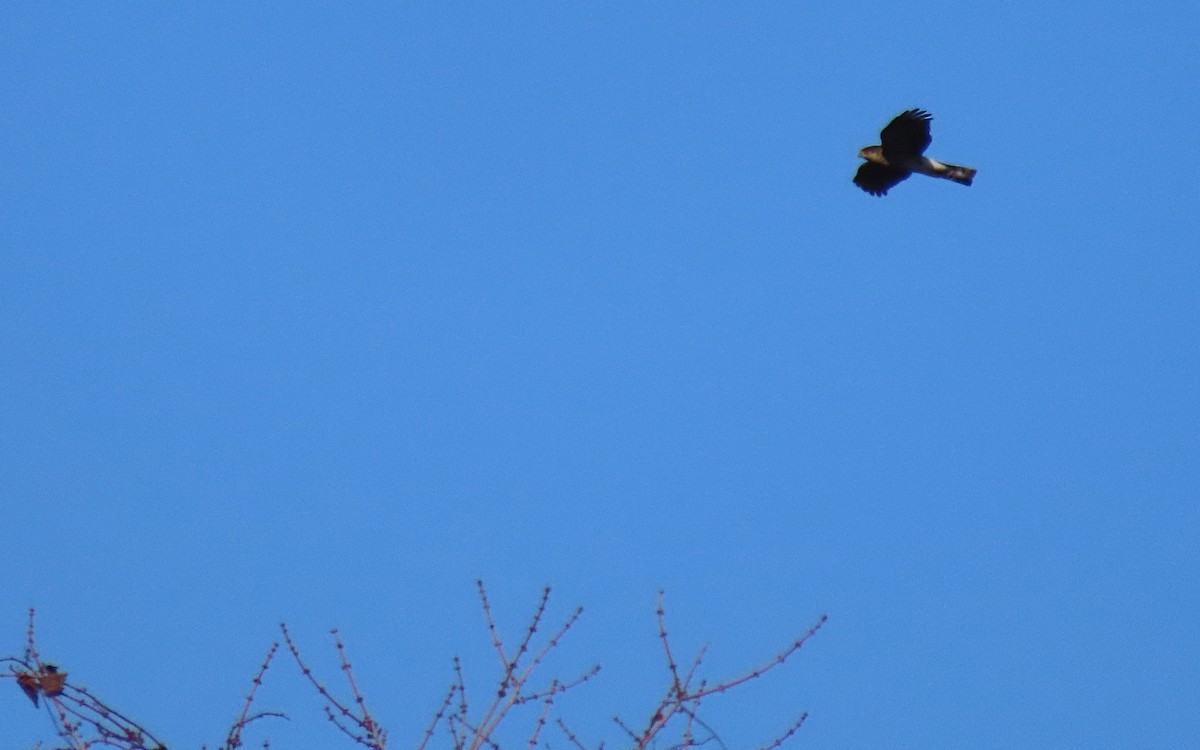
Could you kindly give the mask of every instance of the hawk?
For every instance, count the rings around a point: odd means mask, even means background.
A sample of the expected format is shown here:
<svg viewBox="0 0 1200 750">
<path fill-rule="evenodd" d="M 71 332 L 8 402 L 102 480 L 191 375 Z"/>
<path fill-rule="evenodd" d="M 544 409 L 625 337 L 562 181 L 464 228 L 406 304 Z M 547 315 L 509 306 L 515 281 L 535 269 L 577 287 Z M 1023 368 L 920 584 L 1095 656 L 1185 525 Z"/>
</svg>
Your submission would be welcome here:
<svg viewBox="0 0 1200 750">
<path fill-rule="evenodd" d="M 860 166 L 852 181 L 870 195 L 880 196 L 915 172 L 926 175 L 950 180 L 968 186 L 972 184 L 976 169 L 936 161 L 922 155 L 932 140 L 930 132 L 931 115 L 922 109 L 910 109 L 895 117 L 881 132 L 881 144 L 864 148 L 857 154 L 868 161 Z"/>
</svg>

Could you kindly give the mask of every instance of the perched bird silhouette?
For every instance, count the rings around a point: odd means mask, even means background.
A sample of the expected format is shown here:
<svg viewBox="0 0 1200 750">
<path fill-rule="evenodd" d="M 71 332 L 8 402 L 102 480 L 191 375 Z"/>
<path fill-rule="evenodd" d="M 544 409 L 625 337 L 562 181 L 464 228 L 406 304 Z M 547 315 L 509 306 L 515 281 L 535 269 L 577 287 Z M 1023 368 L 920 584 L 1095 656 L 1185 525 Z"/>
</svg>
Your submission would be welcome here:
<svg viewBox="0 0 1200 750">
<path fill-rule="evenodd" d="M 855 184 L 871 195 L 880 196 L 915 172 L 926 175 L 951 180 L 963 185 L 971 185 L 977 169 L 944 163 L 922 156 L 932 140 L 930 132 L 931 115 L 922 109 L 910 109 L 895 117 L 881 132 L 881 144 L 862 148 L 858 155 L 868 161 L 860 166 L 853 180 Z"/>
</svg>

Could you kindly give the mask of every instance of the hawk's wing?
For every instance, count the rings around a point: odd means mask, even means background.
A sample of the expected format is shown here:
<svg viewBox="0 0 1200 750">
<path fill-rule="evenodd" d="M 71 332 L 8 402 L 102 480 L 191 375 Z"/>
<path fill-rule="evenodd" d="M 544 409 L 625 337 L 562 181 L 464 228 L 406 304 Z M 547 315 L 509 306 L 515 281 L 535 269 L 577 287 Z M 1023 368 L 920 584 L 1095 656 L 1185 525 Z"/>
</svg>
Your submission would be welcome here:
<svg viewBox="0 0 1200 750">
<path fill-rule="evenodd" d="M 932 116 L 923 110 L 912 109 L 902 113 L 893 119 L 881 132 L 881 142 L 885 159 L 893 163 L 902 163 L 904 157 L 921 155 L 931 143 L 930 124 Z"/>
<path fill-rule="evenodd" d="M 860 166 L 853 180 L 855 184 L 871 195 L 881 196 L 886 194 L 889 189 L 910 176 L 911 172 L 882 165 L 872 162 L 866 162 Z"/>
</svg>

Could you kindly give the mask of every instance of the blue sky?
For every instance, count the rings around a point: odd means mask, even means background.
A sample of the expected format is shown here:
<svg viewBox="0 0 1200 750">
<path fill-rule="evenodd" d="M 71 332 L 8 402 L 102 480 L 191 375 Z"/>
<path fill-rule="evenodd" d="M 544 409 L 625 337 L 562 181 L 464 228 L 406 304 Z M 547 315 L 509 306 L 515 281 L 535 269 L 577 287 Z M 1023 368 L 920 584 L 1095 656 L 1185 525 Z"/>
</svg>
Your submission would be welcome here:
<svg viewBox="0 0 1200 750">
<path fill-rule="evenodd" d="M 654 593 L 663 587 L 679 651 L 710 644 L 709 675 L 719 679 L 769 657 L 827 611 L 830 623 L 786 669 L 712 704 L 705 715 L 730 748 L 756 747 L 805 709 L 812 717 L 791 746 L 815 748 L 1186 747 L 1200 740 L 1198 439 L 1200 435 L 1196 147 L 1199 8 L 1192 2 L 1094 3 L 1086 13 L 1059 3 L 616 3 L 6 4 L 0 22 L 0 492 L 7 543 L 0 549 L 3 652 L 21 651 L 26 607 L 37 606 L 44 654 L 177 748 L 218 745 L 281 619 L 334 677 L 324 631 L 340 626 L 369 699 L 398 747 L 414 746 L 462 655 L 480 696 L 492 665 L 472 581 L 487 580 L 502 626 L 516 638 L 544 583 L 555 587 L 550 619 L 588 609 L 546 676 L 606 668 L 557 709 L 588 742 L 620 746 L 611 715 L 643 720 L 665 684 L 653 619 Z M 852 186 L 856 151 L 909 106 L 934 113 L 932 156 L 979 168 L 974 187 L 915 177 L 879 200 Z M 260 726 L 276 747 L 323 748 L 339 743 L 288 663 L 270 671 L 260 707 L 288 710 L 294 721 Z M 0 703 L 0 724 L 18 745 L 45 736 L 47 723 L 15 690 Z"/>
</svg>

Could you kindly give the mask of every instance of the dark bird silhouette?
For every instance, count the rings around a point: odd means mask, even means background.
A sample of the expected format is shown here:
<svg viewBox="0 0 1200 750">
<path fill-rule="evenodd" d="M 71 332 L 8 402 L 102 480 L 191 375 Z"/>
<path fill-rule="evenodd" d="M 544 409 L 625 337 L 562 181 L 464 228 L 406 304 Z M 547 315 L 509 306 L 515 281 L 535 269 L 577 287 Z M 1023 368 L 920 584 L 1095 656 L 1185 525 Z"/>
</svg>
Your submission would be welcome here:
<svg viewBox="0 0 1200 750">
<path fill-rule="evenodd" d="M 910 109 L 895 117 L 881 132 L 881 144 L 862 148 L 858 155 L 868 161 L 860 166 L 853 180 L 855 184 L 871 195 L 880 196 L 915 172 L 921 174 L 950 180 L 968 186 L 972 184 L 976 169 L 936 161 L 923 155 L 932 140 L 930 132 L 931 115 L 922 109 Z"/>
</svg>

